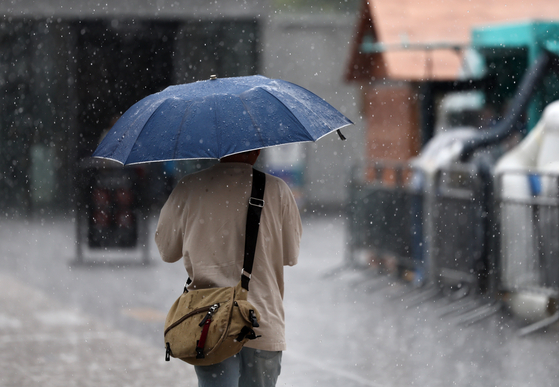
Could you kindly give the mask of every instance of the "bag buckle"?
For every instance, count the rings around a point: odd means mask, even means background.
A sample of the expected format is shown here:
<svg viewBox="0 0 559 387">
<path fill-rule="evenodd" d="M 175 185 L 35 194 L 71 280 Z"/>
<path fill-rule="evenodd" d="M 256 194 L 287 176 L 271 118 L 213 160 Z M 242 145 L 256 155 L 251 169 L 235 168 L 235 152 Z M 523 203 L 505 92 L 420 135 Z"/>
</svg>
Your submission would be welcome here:
<svg viewBox="0 0 559 387">
<path fill-rule="evenodd" d="M 259 323 L 258 323 L 256 315 L 254 310 L 250 309 L 252 310 L 249 310 L 249 318 L 253 327 L 259 327 Z"/>
<path fill-rule="evenodd" d="M 252 275 L 251 273 L 246 272 L 244 268 L 242 268 L 241 272 L 241 276 L 245 276 L 246 277 L 249 279 L 251 279 Z"/>
<path fill-rule="evenodd" d="M 171 353 L 170 343 L 168 341 L 166 344 L 166 348 L 165 361 L 170 361 Z"/>
<path fill-rule="evenodd" d="M 257 207 L 263 208 L 264 204 L 265 203 L 263 199 L 256 198 L 252 197 L 250 197 L 249 200 L 249 205 L 251 205 Z"/>
</svg>

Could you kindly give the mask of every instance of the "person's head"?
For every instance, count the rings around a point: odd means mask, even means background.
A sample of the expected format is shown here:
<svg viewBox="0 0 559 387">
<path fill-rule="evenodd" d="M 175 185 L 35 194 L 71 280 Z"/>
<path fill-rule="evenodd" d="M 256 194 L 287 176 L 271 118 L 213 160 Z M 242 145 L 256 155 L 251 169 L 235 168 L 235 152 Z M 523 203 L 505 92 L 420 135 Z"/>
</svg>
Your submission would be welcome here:
<svg viewBox="0 0 559 387">
<path fill-rule="evenodd" d="M 252 165 L 254 165 L 258 158 L 260 154 L 260 149 L 256 149 L 258 150 L 254 150 L 236 154 L 232 155 L 226 156 L 220 159 L 220 162 L 224 163 L 231 162 L 237 162 L 246 163 Z"/>
</svg>

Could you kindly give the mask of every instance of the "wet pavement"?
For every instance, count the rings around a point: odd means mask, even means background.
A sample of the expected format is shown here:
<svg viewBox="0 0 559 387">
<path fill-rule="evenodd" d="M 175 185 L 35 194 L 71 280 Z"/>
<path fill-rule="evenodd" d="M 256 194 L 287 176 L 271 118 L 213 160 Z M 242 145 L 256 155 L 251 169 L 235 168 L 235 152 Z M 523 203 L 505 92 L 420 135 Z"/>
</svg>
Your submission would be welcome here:
<svg viewBox="0 0 559 387">
<path fill-rule="evenodd" d="M 80 310 L 61 304 L 41 291 L 2 273 L 0 282 L 0 386 L 11 387 L 42 386 L 46 387 L 75 386 L 168 386 L 176 385 L 196 386 L 196 378 L 192 370 L 178 363 L 165 363 L 159 349 L 122 330 L 111 328 Z"/>
<path fill-rule="evenodd" d="M 370 271 L 343 269 L 345 232 L 344 216 L 303 215 L 304 233 L 299 265 L 286 268 L 286 310 L 288 349 L 284 354 L 282 370 L 278 386 L 487 386 L 539 386 L 556 385 L 559 380 L 559 328 L 555 326 L 525 337 L 518 337 L 518 323 L 502 312 L 470 326 L 461 326 L 450 316 L 440 317 L 447 300 L 439 299 L 412 306 L 407 286 Z M 0 386 L 196 386 L 196 380 L 191 366 L 176 360 L 165 362 L 162 344 L 162 327 L 166 310 L 182 290 L 185 275 L 181 264 L 165 264 L 159 260 L 151 235 L 155 219 L 150 219 L 149 251 L 152 259 L 149 265 L 142 265 L 140 254 L 123 257 L 106 255 L 103 264 L 75 264 L 75 223 L 58 217 L 32 220 L 0 220 L 0 229 Z"/>
</svg>

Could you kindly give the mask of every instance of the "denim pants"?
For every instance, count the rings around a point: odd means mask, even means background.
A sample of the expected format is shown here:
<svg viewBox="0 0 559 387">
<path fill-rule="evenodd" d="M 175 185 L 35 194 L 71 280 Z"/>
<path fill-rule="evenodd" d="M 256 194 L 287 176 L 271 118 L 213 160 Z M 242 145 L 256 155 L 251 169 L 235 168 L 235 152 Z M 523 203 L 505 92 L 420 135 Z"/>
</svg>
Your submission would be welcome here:
<svg viewBox="0 0 559 387">
<path fill-rule="evenodd" d="M 281 365 L 282 351 L 265 351 L 244 347 L 240 353 L 217 364 L 208 366 L 195 366 L 199 387 L 274 387 L 281 370 Z"/>
</svg>

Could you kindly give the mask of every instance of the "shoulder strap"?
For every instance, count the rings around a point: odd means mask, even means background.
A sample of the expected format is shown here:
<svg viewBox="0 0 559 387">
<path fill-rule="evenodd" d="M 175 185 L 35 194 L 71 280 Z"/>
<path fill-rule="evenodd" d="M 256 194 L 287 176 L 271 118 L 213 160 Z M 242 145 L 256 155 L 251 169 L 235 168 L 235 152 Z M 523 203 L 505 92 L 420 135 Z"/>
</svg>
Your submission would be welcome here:
<svg viewBox="0 0 559 387">
<path fill-rule="evenodd" d="M 252 271 L 257 241 L 261 215 L 264 204 L 264 195 L 266 176 L 263 172 L 253 169 L 252 186 L 251 195 L 249 199 L 247 217 L 245 237 L 245 250 L 244 255 L 243 270 L 241 274 L 241 284 L 244 289 L 248 290 L 248 284 L 250 280 Z"/>
</svg>

